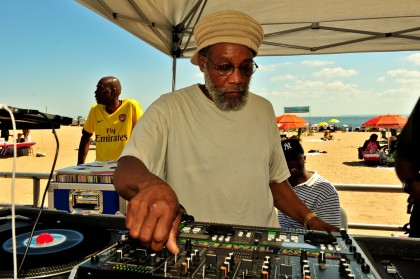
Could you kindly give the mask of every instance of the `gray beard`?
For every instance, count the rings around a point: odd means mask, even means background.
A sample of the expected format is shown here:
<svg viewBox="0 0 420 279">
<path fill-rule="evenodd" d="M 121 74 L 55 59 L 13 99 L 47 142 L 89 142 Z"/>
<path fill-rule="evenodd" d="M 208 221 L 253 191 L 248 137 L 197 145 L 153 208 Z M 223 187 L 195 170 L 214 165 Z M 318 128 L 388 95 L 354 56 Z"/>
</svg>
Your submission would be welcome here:
<svg viewBox="0 0 420 279">
<path fill-rule="evenodd" d="M 238 111 L 242 109 L 246 105 L 248 98 L 249 94 L 248 90 L 250 86 L 237 86 L 243 93 L 239 100 L 239 102 L 234 104 L 225 102 L 224 97 L 224 93 L 229 90 L 225 89 L 217 89 L 212 82 L 208 73 L 207 64 L 204 72 L 205 82 L 205 86 L 207 90 L 213 101 L 218 108 L 223 111 Z"/>
</svg>

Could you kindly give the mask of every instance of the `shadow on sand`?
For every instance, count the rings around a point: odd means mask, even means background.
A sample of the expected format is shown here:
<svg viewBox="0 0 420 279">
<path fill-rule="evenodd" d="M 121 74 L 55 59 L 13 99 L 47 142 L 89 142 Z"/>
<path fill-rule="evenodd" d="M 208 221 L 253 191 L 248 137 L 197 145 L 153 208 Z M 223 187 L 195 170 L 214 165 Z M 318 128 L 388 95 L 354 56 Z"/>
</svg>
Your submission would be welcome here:
<svg viewBox="0 0 420 279">
<path fill-rule="evenodd" d="M 351 166 L 369 166 L 367 165 L 362 161 L 352 161 L 350 162 L 343 162 L 344 165 Z"/>
</svg>

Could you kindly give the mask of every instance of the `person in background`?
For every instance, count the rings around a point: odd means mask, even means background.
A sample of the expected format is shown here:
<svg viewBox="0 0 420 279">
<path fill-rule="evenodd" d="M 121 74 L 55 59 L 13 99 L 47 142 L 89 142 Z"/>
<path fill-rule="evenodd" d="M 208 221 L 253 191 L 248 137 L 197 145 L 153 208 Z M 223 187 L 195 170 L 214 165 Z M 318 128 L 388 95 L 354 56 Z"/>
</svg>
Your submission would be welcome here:
<svg viewBox="0 0 420 279">
<path fill-rule="evenodd" d="M 371 134 L 368 140 L 365 141 L 362 147 L 362 153 L 365 154 L 374 154 L 378 153 L 379 154 L 381 150 L 382 149 L 387 147 L 387 145 L 381 146 L 379 143 L 377 134 Z"/>
<path fill-rule="evenodd" d="M 335 188 L 330 182 L 315 171 L 308 171 L 305 166 L 306 158 L 302 145 L 295 139 L 288 139 L 281 142 L 281 143 L 287 163 L 287 165 L 291 175 L 288 179 L 288 181 L 297 195 L 306 205 L 314 213 L 323 221 L 339 228 L 341 224 L 341 213 L 339 197 L 338 193 Z M 305 227 L 280 211 L 278 211 L 278 220 L 281 227 L 286 228 L 302 229 Z"/>
<path fill-rule="evenodd" d="M 324 136 L 322 139 L 323 140 L 334 140 L 334 136 L 331 134 L 331 130 L 329 129 L 327 129 L 326 131 L 325 129 Z"/>
<path fill-rule="evenodd" d="M 24 142 L 23 134 L 22 133 L 18 133 L 17 136 L 16 142 L 19 143 Z"/>
<path fill-rule="evenodd" d="M 95 96 L 97 103 L 92 106 L 83 127 L 81 140 L 80 140 L 77 165 L 84 164 L 88 153 L 92 135 L 95 133 L 96 151 L 96 161 L 100 161 L 117 160 L 130 137 L 134 126 L 143 114 L 142 108 L 138 102 L 132 99 L 127 99 L 119 100 L 122 88 L 119 80 L 115 77 L 111 76 L 100 78 L 95 92 Z"/>
<path fill-rule="evenodd" d="M 4 138 L 5 142 L 8 142 L 10 136 L 9 131 L 9 129 L 3 125 L 2 126 L 0 121 L 1 129 L 1 135 L 0 137 L 3 138 Z"/>
<path fill-rule="evenodd" d="M 403 183 L 403 191 L 410 195 L 408 199 L 410 212 L 411 210 L 409 236 L 419 238 L 420 236 L 420 156 L 420 98 L 419 98 L 404 128 L 398 136 L 398 141 L 394 155 L 395 160 L 394 164 L 397 176 Z"/>
<path fill-rule="evenodd" d="M 32 139 L 30 134 L 30 130 L 28 129 L 24 129 L 22 130 L 23 142 L 32 142 Z"/>
<path fill-rule="evenodd" d="M 297 138 L 299 141 L 300 143 L 303 139 L 303 128 L 298 128 Z"/>
<path fill-rule="evenodd" d="M 235 11 L 221 11 L 202 18 L 195 27 L 194 32 L 197 49 L 190 61 L 204 73 L 205 84 L 197 84 L 163 95 L 150 106 L 134 129 L 133 134 L 122 153 L 114 173 L 114 186 L 118 193 L 129 202 L 126 218 L 126 224 L 131 236 L 153 250 L 161 250 L 164 245 L 174 254 L 180 252 L 175 242 L 181 218 L 180 204 L 198 221 L 272 227 L 279 227 L 276 207 L 310 229 L 330 231 L 340 230 L 324 222 L 308 209 L 296 195 L 287 180 L 290 174 L 281 147 L 276 118 L 272 105 L 265 99 L 248 91 L 251 77 L 258 67 L 253 59 L 257 54 L 263 39 L 263 30 L 259 23 L 247 14 Z"/>
</svg>

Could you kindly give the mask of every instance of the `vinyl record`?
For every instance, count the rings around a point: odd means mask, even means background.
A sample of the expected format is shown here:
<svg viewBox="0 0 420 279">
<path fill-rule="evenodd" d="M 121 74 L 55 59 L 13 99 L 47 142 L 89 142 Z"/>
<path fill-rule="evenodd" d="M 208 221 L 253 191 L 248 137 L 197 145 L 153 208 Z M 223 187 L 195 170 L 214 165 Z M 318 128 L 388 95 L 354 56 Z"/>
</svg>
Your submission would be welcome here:
<svg viewBox="0 0 420 279">
<path fill-rule="evenodd" d="M 31 231 L 31 227 L 16 228 L 16 238 L 17 260 L 19 266 L 22 261 L 24 253 L 29 244 L 29 248 L 22 268 L 22 274 L 34 274 L 33 270 L 41 270 L 45 275 L 49 272 L 57 272 L 62 265 L 69 270 L 69 263 L 78 263 L 96 252 L 102 250 L 110 244 L 111 240 L 111 235 L 107 230 L 88 225 L 78 226 L 66 224 L 42 224 L 37 226 L 30 244 L 29 243 L 29 236 Z M 0 278 L 13 271 L 13 251 L 12 230 L 0 231 Z M 24 278 L 33 278 L 25 275 Z"/>
<path fill-rule="evenodd" d="M 28 246 L 30 246 L 28 250 L 27 255 L 43 255 L 51 253 L 55 253 L 67 250 L 79 244 L 83 241 L 84 236 L 79 232 L 74 230 L 62 229 L 47 229 L 43 230 L 39 230 L 35 231 L 33 236 L 29 245 L 30 232 L 24 233 L 16 236 L 16 250 L 18 255 L 23 255 L 25 252 Z M 6 252 L 13 253 L 13 238 L 11 238 L 4 242 L 2 247 Z"/>
</svg>

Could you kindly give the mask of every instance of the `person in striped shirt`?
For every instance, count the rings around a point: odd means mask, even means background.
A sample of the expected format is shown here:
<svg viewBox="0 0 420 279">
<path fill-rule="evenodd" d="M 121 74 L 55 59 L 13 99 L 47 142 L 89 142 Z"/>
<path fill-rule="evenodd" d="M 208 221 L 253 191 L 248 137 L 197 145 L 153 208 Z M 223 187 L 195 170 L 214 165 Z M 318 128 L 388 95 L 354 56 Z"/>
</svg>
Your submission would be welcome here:
<svg viewBox="0 0 420 279">
<path fill-rule="evenodd" d="M 341 224 L 341 216 L 339 196 L 334 186 L 326 179 L 316 172 L 307 170 L 305 166 L 306 158 L 303 147 L 297 139 L 286 139 L 281 142 L 289 170 L 291 175 L 288 179 L 288 181 L 297 195 L 306 205 L 314 213 L 323 221 L 339 228 Z M 278 211 L 278 218 L 280 226 L 284 228 L 304 229 L 304 226 L 280 211 Z"/>
</svg>

